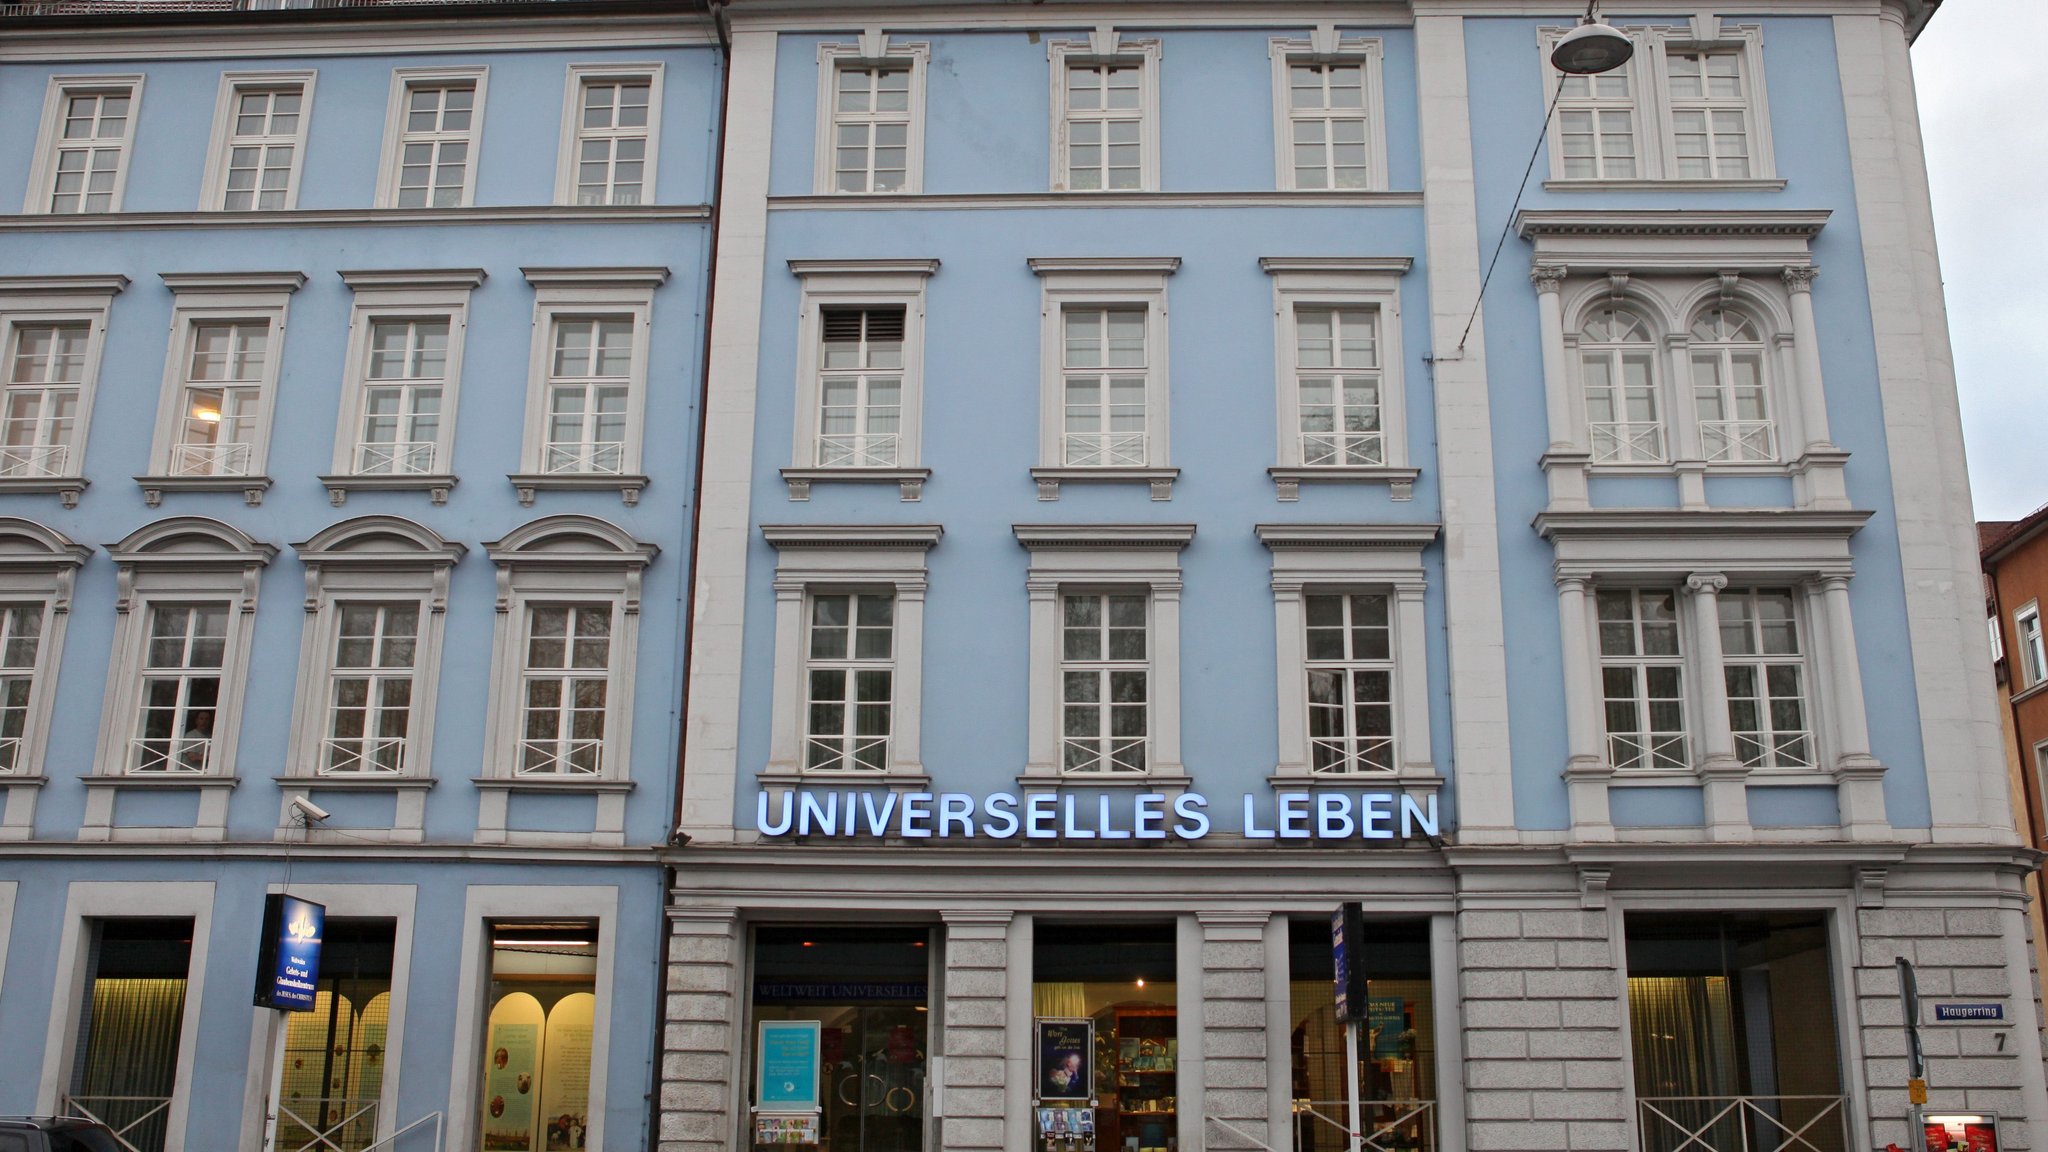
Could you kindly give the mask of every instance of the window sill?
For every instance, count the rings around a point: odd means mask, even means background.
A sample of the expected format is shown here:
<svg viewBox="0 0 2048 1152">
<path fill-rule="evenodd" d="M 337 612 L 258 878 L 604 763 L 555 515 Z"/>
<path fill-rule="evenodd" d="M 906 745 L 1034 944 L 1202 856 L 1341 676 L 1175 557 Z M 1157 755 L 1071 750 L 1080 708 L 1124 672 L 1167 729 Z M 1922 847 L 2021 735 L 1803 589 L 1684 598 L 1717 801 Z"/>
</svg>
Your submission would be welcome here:
<svg viewBox="0 0 2048 1152">
<path fill-rule="evenodd" d="M 1733 179 L 1592 179 L 1546 180 L 1542 186 L 1545 191 L 1583 192 L 1590 191 L 1620 192 L 1625 191 L 1662 191 L 1685 192 L 1712 191 L 1783 191 L 1788 183 L 1783 179 L 1757 178 Z"/>
<path fill-rule="evenodd" d="M 0 477 L 0 494 L 15 495 L 57 494 L 65 508 L 75 508 L 83 491 L 91 482 L 82 477 Z"/>
<path fill-rule="evenodd" d="M 1382 466 L 1285 466 L 1266 469 L 1276 485 L 1276 500 L 1290 502 L 1299 500 L 1299 486 L 1304 483 L 1388 484 L 1390 498 L 1398 503 L 1412 500 L 1414 482 L 1421 470 L 1417 468 Z"/>
<path fill-rule="evenodd" d="M 2048 679 L 2044 679 L 2010 695 L 2010 702 L 2015 705 L 2048 691 Z"/>
<path fill-rule="evenodd" d="M 521 506 L 533 506 L 538 491 L 618 491 L 625 505 L 636 505 L 650 479 L 643 474 L 583 473 L 520 473 L 507 475 L 517 492 Z"/>
<path fill-rule="evenodd" d="M 141 475 L 134 478 L 143 490 L 146 505 L 153 507 L 159 506 L 165 492 L 241 492 L 247 505 L 254 506 L 262 504 L 264 494 L 274 483 L 268 475 L 252 474 L 239 476 L 185 476 Z"/>
<path fill-rule="evenodd" d="M 1192 789 L 1193 778 L 1185 774 L 1119 773 L 1077 774 L 1021 775 L 1016 778 L 1020 790 L 1026 793 L 1057 791 L 1065 789 L 1139 789 L 1169 792 L 1184 792 Z"/>
<path fill-rule="evenodd" d="M 40 788 L 48 783 L 48 777 L 37 773 L 0 773 L 0 789 L 6 789 L 18 787 Z"/>
<path fill-rule="evenodd" d="M 424 791 L 433 789 L 437 783 L 436 778 L 400 775 L 381 776 L 369 774 L 353 775 L 279 775 L 271 778 L 282 787 L 316 790 L 347 791 Z"/>
<path fill-rule="evenodd" d="M 1176 467 L 1036 467 L 1030 470 L 1038 489 L 1038 498 L 1042 501 L 1057 501 L 1060 497 L 1061 483 L 1140 483 L 1150 485 L 1152 501 L 1167 501 L 1171 499 L 1173 485 L 1181 471 Z"/>
<path fill-rule="evenodd" d="M 1446 781 L 1444 777 L 1435 774 L 1403 773 L 1393 772 L 1385 773 L 1337 775 L 1277 770 L 1266 778 L 1268 785 L 1276 791 L 1306 788 L 1329 789 L 1334 788 L 1388 790 L 1422 793 L 1439 791 Z"/>
<path fill-rule="evenodd" d="M 628 793 L 636 786 L 632 781 L 611 779 L 587 779 L 480 777 L 471 780 L 479 791 L 595 793 Z"/>
<path fill-rule="evenodd" d="M 100 787 L 116 788 L 167 789 L 207 788 L 230 789 L 238 787 L 240 780 L 237 776 L 201 773 L 181 774 L 165 773 L 153 775 L 97 774 L 80 777 L 81 781 L 89 788 Z"/>
<path fill-rule="evenodd" d="M 899 485 L 900 498 L 904 503 L 921 501 L 922 487 L 932 474 L 929 468 L 876 468 L 830 467 L 792 468 L 781 469 L 781 475 L 788 487 L 789 499 L 795 503 L 809 500 L 811 485 L 818 483 L 895 483 Z"/>
<path fill-rule="evenodd" d="M 1815 769 L 1742 768 L 1741 782 L 1746 786 L 1835 786 L 1840 780 L 1833 772 Z M 1608 787 L 1700 787 L 1708 779 L 1703 772 L 1688 769 L 1648 771 L 1615 770 L 1607 778 Z"/>
<path fill-rule="evenodd" d="M 426 491 L 434 505 L 446 505 L 452 488 L 459 482 L 454 474 L 433 474 L 379 475 L 357 474 L 323 475 L 317 478 L 328 490 L 331 504 L 337 507 L 344 505 L 348 494 L 353 491 Z"/>
<path fill-rule="evenodd" d="M 811 772 L 768 769 L 758 774 L 756 781 L 763 788 L 838 787 L 842 788 L 883 787 L 895 792 L 929 790 L 932 777 L 923 773 L 867 772 Z"/>
</svg>

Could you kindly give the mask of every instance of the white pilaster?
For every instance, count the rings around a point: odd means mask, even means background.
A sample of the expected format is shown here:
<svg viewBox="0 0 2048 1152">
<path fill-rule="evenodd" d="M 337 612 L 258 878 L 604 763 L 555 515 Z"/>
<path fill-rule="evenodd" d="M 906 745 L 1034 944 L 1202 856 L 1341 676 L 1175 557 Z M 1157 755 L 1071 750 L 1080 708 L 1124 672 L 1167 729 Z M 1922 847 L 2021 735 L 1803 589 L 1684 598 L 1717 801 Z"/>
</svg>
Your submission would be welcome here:
<svg viewBox="0 0 2048 1152">
<path fill-rule="evenodd" d="M 1703 783 L 1705 822 L 1711 839 L 1718 841 L 1748 840 L 1751 836 L 1747 804 L 1747 768 L 1734 753 L 1719 625 L 1718 594 L 1728 585 L 1726 576 L 1717 572 L 1699 572 L 1688 576 L 1696 667 L 1700 669 L 1699 681 L 1701 757 L 1698 768 Z"/>
<path fill-rule="evenodd" d="M 1589 608 L 1593 593 L 1585 579 L 1577 577 L 1558 578 L 1561 652 L 1567 715 L 1567 762 L 1565 766 L 1573 839 L 1604 841 L 1614 839 L 1606 790 L 1614 772 L 1603 750 Z"/>
</svg>

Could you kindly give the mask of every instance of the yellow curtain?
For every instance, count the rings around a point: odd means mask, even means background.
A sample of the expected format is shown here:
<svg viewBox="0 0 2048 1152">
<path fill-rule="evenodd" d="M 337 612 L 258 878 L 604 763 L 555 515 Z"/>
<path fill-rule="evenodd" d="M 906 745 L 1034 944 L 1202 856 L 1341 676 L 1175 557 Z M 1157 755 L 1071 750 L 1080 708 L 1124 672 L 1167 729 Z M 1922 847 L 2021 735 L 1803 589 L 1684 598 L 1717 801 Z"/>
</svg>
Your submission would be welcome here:
<svg viewBox="0 0 2048 1152">
<path fill-rule="evenodd" d="M 1088 1016 L 1085 986 L 1080 982 L 1035 983 L 1033 993 L 1033 1010 L 1035 1016 L 1079 1018 Z"/>
</svg>

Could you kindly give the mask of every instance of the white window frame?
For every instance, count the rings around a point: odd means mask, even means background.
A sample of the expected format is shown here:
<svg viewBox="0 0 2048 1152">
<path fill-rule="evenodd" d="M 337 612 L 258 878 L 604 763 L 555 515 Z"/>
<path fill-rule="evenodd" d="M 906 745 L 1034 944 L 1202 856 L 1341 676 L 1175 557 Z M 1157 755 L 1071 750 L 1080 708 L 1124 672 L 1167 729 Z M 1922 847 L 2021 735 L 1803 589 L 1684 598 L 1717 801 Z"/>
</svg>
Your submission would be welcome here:
<svg viewBox="0 0 2048 1152">
<path fill-rule="evenodd" d="M 1041 282 L 1041 394 L 1039 463 L 1031 470 L 1042 500 L 1057 500 L 1061 482 L 1126 481 L 1149 484 L 1153 501 L 1169 499 L 1178 470 L 1171 463 L 1171 438 L 1168 280 L 1181 265 L 1178 257 L 1156 258 L 1036 258 L 1027 262 Z M 1146 463 L 1143 467 L 1069 466 L 1064 462 L 1065 394 L 1064 323 L 1067 308 L 1143 308 L 1146 313 Z"/>
<path fill-rule="evenodd" d="M 1193 524 L 1095 525 L 1015 524 L 1012 532 L 1030 556 L 1027 578 L 1029 605 L 1029 709 L 1027 757 L 1020 784 L 1043 787 L 1072 782 L 1095 786 L 1186 786 L 1188 779 L 1181 755 L 1181 554 L 1196 532 Z M 1062 596 L 1071 592 L 1143 593 L 1148 599 L 1147 755 L 1145 771 L 1068 773 L 1062 769 Z"/>
<path fill-rule="evenodd" d="M 637 206 L 658 204 L 656 175 L 659 154 L 665 66 L 662 62 L 576 63 L 567 68 L 555 195 L 557 205 L 577 206 L 577 169 L 581 138 L 581 110 L 584 87 L 591 83 L 646 81 L 650 91 L 643 178 Z"/>
<path fill-rule="evenodd" d="M 1050 190 L 1069 193 L 1068 148 L 1072 125 L 1067 90 L 1069 68 L 1107 65 L 1139 68 L 1140 181 L 1137 189 L 1090 189 L 1086 194 L 1152 192 L 1160 190 L 1160 96 L 1159 71 L 1163 54 L 1159 40 L 1122 40 L 1113 28 L 1097 28 L 1086 41 L 1054 40 L 1048 44 L 1051 84 L 1051 155 Z"/>
<path fill-rule="evenodd" d="M 118 594 L 112 653 L 95 763 L 105 771 L 85 777 L 89 794 L 79 839 L 222 839 L 225 835 L 227 800 L 236 780 L 238 739 L 251 663 L 251 648 L 261 575 L 278 551 L 217 520 L 190 516 L 151 522 L 107 550 L 117 565 Z M 152 611 L 160 605 L 176 606 L 200 602 L 224 603 L 229 610 L 210 755 L 203 772 L 130 773 Z M 197 823 L 190 829 L 115 828 L 114 793 L 123 787 L 199 787 L 201 794 Z"/>
<path fill-rule="evenodd" d="M 1683 24 L 1621 27 L 1636 47 L 1629 65 L 1633 91 L 1633 127 L 1637 146 L 1638 174 L 1630 178 L 1566 177 L 1561 147 L 1549 146 L 1550 185 L 1563 188 L 1608 187 L 1646 184 L 1711 188 L 1750 187 L 1783 187 L 1775 168 L 1765 76 L 1761 25 L 1725 22 L 1718 16 L 1702 15 Z M 1746 178 L 1678 177 L 1672 118 L 1672 102 L 1667 54 L 1673 50 L 1722 51 L 1740 53 L 1752 170 Z M 1548 61 L 1551 50 L 1572 28 L 1544 27 L 1538 33 L 1546 100 L 1558 92 L 1561 75 Z"/>
<path fill-rule="evenodd" d="M 1432 752 L 1425 601 L 1427 582 L 1421 553 L 1438 535 L 1437 525 L 1377 525 L 1261 524 L 1254 531 L 1271 554 L 1271 587 L 1274 594 L 1279 748 L 1275 777 L 1337 784 L 1397 780 L 1407 789 L 1433 789 L 1442 783 Z M 1389 597 L 1392 637 L 1394 740 L 1394 773 L 1316 773 L 1311 764 L 1307 695 L 1306 597 L 1313 594 L 1383 593 Z"/>
<path fill-rule="evenodd" d="M 634 685 L 637 679 L 642 572 L 659 551 L 656 545 L 640 542 L 617 526 L 590 516 L 560 515 L 531 520 L 484 548 L 498 568 L 497 612 L 489 690 L 489 711 L 478 787 L 483 791 L 477 833 L 477 843 L 550 842 L 622 845 L 625 795 L 631 784 Z M 518 773 L 524 703 L 522 694 L 530 614 L 534 607 L 561 604 L 606 605 L 611 611 L 612 631 L 608 656 L 604 743 L 595 775 Z M 510 791 L 597 792 L 596 824 L 590 833 L 534 833 L 507 830 L 507 798 Z"/>
<path fill-rule="evenodd" d="M 1411 258 L 1267 257 L 1259 261 L 1273 283 L 1276 427 L 1275 465 L 1270 468 L 1279 500 L 1295 500 L 1302 482 L 1385 482 L 1394 501 L 1410 499 L 1418 470 L 1410 464 L 1399 282 L 1412 266 Z M 1303 465 L 1297 373 L 1296 317 L 1301 309 L 1366 309 L 1377 313 L 1383 463 L 1377 466 Z"/>
<path fill-rule="evenodd" d="M 1793 632 L 1799 651 L 1790 654 L 1758 652 L 1742 654 L 1730 652 L 1723 632 L 1721 669 L 1724 689 L 1722 696 L 1730 700 L 1729 728 L 1736 742 L 1735 756 L 1744 760 L 1741 743 L 1744 733 L 1733 728 L 1733 700 L 1725 690 L 1727 669 L 1736 666 L 1750 667 L 1759 673 L 1757 680 L 1760 695 L 1754 697 L 1763 726 L 1755 735 L 1782 738 L 1789 733 L 1778 731 L 1771 721 L 1772 696 L 1768 684 L 1768 668 L 1792 666 L 1799 670 L 1799 701 L 1804 728 L 1798 733 L 1805 742 L 1810 765 L 1778 764 L 1776 748 L 1763 748 L 1758 763 L 1750 767 L 1756 772 L 1808 771 L 1822 763 L 1811 636 L 1807 595 L 1795 585 L 1750 582 L 1718 592 L 1716 606 L 1724 609 L 1731 600 L 1745 600 L 1754 605 L 1757 593 L 1783 591 L 1790 593 Z M 1760 617 L 1748 617 L 1753 632 L 1760 638 Z M 1725 609 L 1715 624 L 1725 630 Z"/>
<path fill-rule="evenodd" d="M 762 536 L 778 552 L 774 578 L 776 620 L 769 757 L 761 773 L 762 785 L 786 787 L 801 781 L 842 780 L 886 784 L 895 789 L 928 783 L 921 757 L 921 720 L 924 611 L 928 581 L 927 555 L 943 535 L 939 524 L 915 524 L 883 527 L 763 525 Z M 885 771 L 807 769 L 805 756 L 809 610 L 814 594 L 883 591 L 895 594 L 891 731 Z"/>
<path fill-rule="evenodd" d="M 408 108 L 413 90 L 471 85 L 474 93 L 469 130 L 461 134 L 438 132 L 428 134 L 436 144 L 461 139 L 468 143 L 464 178 L 457 206 L 466 208 L 474 203 L 489 70 L 488 66 L 451 68 L 397 68 L 392 71 L 375 204 L 379 208 L 397 208 L 403 165 L 403 152 L 411 133 L 407 130 Z M 430 166 L 429 203 L 420 210 L 432 209 L 432 170 Z"/>
<path fill-rule="evenodd" d="M 71 96 L 127 89 L 130 96 L 127 123 L 116 166 L 108 213 L 122 211 L 126 182 L 131 163 L 145 80 L 141 73 L 118 74 L 53 74 L 47 82 L 45 100 L 29 175 L 27 194 L 22 211 L 26 215 L 53 215 L 52 202 L 58 168 L 55 157 L 62 144 L 61 133 L 66 103 Z"/>
<path fill-rule="evenodd" d="M 510 475 L 522 505 L 532 505 L 538 490 L 617 490 L 626 504 L 635 504 L 647 481 L 642 464 L 645 402 L 648 389 L 653 294 L 669 275 L 668 268 L 527 268 L 521 269 L 534 290 L 535 303 L 521 472 Z M 625 435 L 619 472 L 549 472 L 545 471 L 551 375 L 557 322 L 597 317 L 625 317 L 632 323 L 632 362 L 628 378 Z"/>
<path fill-rule="evenodd" d="M 238 211 L 289 211 L 297 207 L 314 99 L 317 70 L 296 70 L 272 72 L 226 72 L 221 75 L 200 202 L 202 211 L 224 211 L 228 185 L 228 168 L 236 137 L 234 129 L 239 98 L 246 93 L 298 88 L 301 100 L 295 131 L 290 137 L 261 138 L 272 143 L 289 141 L 293 150 L 282 207 L 265 209 L 255 205 Z M 261 180 L 256 191 L 260 202 Z"/>
<path fill-rule="evenodd" d="M 813 483 L 841 481 L 897 482 L 904 501 L 917 501 L 930 470 L 922 465 L 922 418 L 925 368 L 924 357 L 925 298 L 928 282 L 940 266 L 935 260 L 791 260 L 788 265 L 801 284 L 791 466 L 782 470 L 792 500 L 807 500 Z M 820 434 L 823 313 L 829 307 L 902 306 L 905 320 L 902 360 L 897 461 L 892 466 L 818 466 L 817 443 Z"/>
<path fill-rule="evenodd" d="M 1665 470 L 1685 453 L 1678 431 L 1679 392 L 1672 378 L 1672 361 L 1663 353 L 1672 327 L 1654 301 L 1609 296 L 1589 299 L 1576 311 L 1577 320 L 1566 339 L 1578 422 L 1594 468 L 1646 467 Z M 1615 413 L 1624 419 L 1611 422 L 1624 430 L 1648 423 L 1655 435 L 1655 451 L 1638 455 L 1634 444 L 1643 433 L 1628 430 L 1617 437 L 1624 454 L 1605 458 L 1595 451 L 1589 379 L 1586 370 L 1589 346 L 1598 346 L 1611 366 L 1621 368 L 1629 355 L 1642 355 L 1649 367 L 1649 395 L 1656 412 L 1653 421 L 1628 420 L 1628 386 L 1625 369 L 1611 374 L 1608 385 L 1613 395 Z M 1648 338 L 1633 342 L 1589 339 L 1584 329 L 1595 311 L 1629 312 L 1639 320 Z M 1692 400 L 1689 386 L 1682 397 L 1687 404 Z"/>
<path fill-rule="evenodd" d="M 1780 391 L 1768 315 L 1760 315 L 1758 309 L 1742 301 L 1708 301 L 1693 310 L 1686 330 L 1688 385 L 1684 401 L 1691 406 L 1701 455 L 1709 466 L 1777 465 L 1783 457 L 1782 412 L 1787 407 Z M 1738 347 L 1755 351 L 1764 414 L 1760 420 L 1741 418 L 1736 413 L 1733 367 L 1738 361 Z M 1744 317 L 1758 337 L 1754 342 L 1698 341 L 1691 334 L 1710 312 L 1735 313 Z M 1726 426 L 1718 432 L 1724 450 L 1718 459 L 1709 448 L 1708 423 L 1700 414 L 1700 395 L 1711 388 L 1723 408 L 1723 419 L 1711 422 Z M 1697 366 L 1704 353 L 1717 362 L 1712 382 L 1702 380 Z M 1763 443 L 1760 455 L 1754 447 L 1759 432 Z"/>
<path fill-rule="evenodd" d="M 33 680 L 13 769 L 0 773 L 0 841 L 29 839 L 33 836 L 35 807 L 41 784 L 60 672 L 66 630 L 77 572 L 90 557 L 93 549 L 77 544 L 57 531 L 23 518 L 0 517 L 0 605 L 37 605 L 42 609 L 42 623 L 34 665 L 25 671 Z"/>
<path fill-rule="evenodd" d="M 0 276 L 0 419 L 6 415 L 5 393 L 11 390 L 12 358 L 19 328 L 86 324 L 88 329 L 85 357 L 78 389 L 77 410 L 65 465 L 41 475 L 0 476 L 0 493 L 55 492 L 67 507 L 74 507 L 86 484 L 83 467 L 112 300 L 130 284 L 123 275 L 81 275 L 77 276 Z"/>
<path fill-rule="evenodd" d="M 1378 37 L 1346 37 L 1339 39 L 1334 28 L 1319 28 L 1309 40 L 1274 38 L 1269 41 L 1274 86 L 1275 188 L 1281 191 L 1301 191 L 1293 159 L 1292 127 L 1295 117 L 1291 102 L 1291 66 L 1360 66 L 1362 73 L 1362 107 L 1357 114 L 1365 121 L 1367 171 L 1365 186 L 1357 189 L 1315 189 L 1310 191 L 1348 192 L 1385 191 L 1389 185 L 1383 86 L 1383 43 Z"/>
<path fill-rule="evenodd" d="M 1594 587 L 1592 596 L 1595 661 L 1605 759 L 1618 775 L 1633 776 L 1641 773 L 1690 772 L 1696 764 L 1703 741 L 1701 723 L 1706 717 L 1700 687 L 1703 676 L 1718 674 L 1720 669 L 1700 669 L 1700 655 L 1686 634 L 1696 626 L 1690 615 L 1693 609 L 1683 589 L 1666 585 L 1613 583 Z M 1677 706 L 1681 728 L 1675 733 L 1648 728 L 1649 716 L 1656 702 L 1666 698 L 1650 696 L 1648 685 L 1652 669 L 1675 669 L 1679 680 Z M 1641 606 L 1645 595 L 1669 595 L 1672 605 L 1671 626 L 1676 653 L 1648 654 L 1642 641 L 1645 619 Z M 1629 702 L 1642 726 L 1631 732 L 1615 732 L 1607 723 L 1606 673 L 1611 667 L 1631 671 L 1634 688 Z M 1626 596 L 1630 605 L 1631 653 L 1607 653 L 1601 633 L 1606 622 L 1598 611 L 1601 597 Z M 1614 753 L 1620 741 L 1636 740 L 1638 765 L 1624 767 Z"/>
<path fill-rule="evenodd" d="M 2032 689 L 2048 682 L 2048 640 L 2044 640 L 2041 608 L 2038 601 L 2030 601 L 2014 612 L 2015 642 L 2019 679 L 2023 681 L 2023 691 Z"/>
<path fill-rule="evenodd" d="M 175 295 L 171 331 L 149 473 L 138 478 L 150 507 L 159 504 L 164 491 L 240 491 L 248 504 L 259 504 L 271 481 L 267 473 L 269 443 L 287 333 L 287 314 L 290 297 L 306 281 L 302 272 L 273 273 L 165 273 L 160 276 Z M 170 464 L 185 416 L 186 375 L 195 331 L 203 324 L 261 322 L 267 325 L 266 353 L 260 380 L 256 428 L 248 471 L 239 474 L 173 475 Z"/>
<path fill-rule="evenodd" d="M 444 504 L 455 481 L 453 453 L 470 293 L 486 279 L 483 269 L 452 269 L 443 271 L 341 271 L 340 276 L 353 292 L 343 383 L 343 395 L 330 474 L 321 477 L 335 505 L 343 504 L 349 491 L 371 489 L 428 491 L 434 504 Z M 371 336 L 378 321 L 446 319 L 449 329 L 433 467 L 421 472 L 366 473 L 359 471 L 362 431 L 371 382 L 368 378 Z"/>
<path fill-rule="evenodd" d="M 818 48 L 819 84 L 813 190 L 817 195 L 867 196 L 915 195 L 922 192 L 926 95 L 930 45 L 925 42 L 890 43 L 886 33 L 871 29 L 856 43 L 821 43 Z M 837 82 L 841 70 L 900 70 L 908 71 L 908 108 L 903 119 L 906 124 L 906 167 L 903 187 L 897 190 L 852 192 L 838 190 L 836 176 Z M 878 122 L 871 116 L 862 122 L 872 124 Z"/>
</svg>

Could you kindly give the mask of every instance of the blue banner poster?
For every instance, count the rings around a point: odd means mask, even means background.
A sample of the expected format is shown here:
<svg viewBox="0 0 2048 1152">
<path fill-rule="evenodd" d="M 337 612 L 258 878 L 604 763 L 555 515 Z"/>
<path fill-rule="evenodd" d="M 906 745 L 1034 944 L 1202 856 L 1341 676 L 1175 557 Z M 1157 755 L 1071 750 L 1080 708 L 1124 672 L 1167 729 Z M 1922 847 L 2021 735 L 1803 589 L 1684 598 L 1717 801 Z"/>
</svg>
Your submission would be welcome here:
<svg viewBox="0 0 2048 1152">
<path fill-rule="evenodd" d="M 1403 1041 L 1406 1035 L 1405 1001 L 1398 997 L 1372 997 L 1367 1000 L 1367 1027 L 1369 1035 L 1369 1057 L 1375 1059 L 1399 1058 L 1403 1055 Z"/>
<path fill-rule="evenodd" d="M 756 1108 L 765 1112 L 792 1112 L 817 1111 L 821 1107 L 819 1093 L 821 1046 L 820 1023 L 816 1021 L 760 1021 L 757 1036 Z"/>
</svg>

